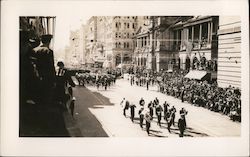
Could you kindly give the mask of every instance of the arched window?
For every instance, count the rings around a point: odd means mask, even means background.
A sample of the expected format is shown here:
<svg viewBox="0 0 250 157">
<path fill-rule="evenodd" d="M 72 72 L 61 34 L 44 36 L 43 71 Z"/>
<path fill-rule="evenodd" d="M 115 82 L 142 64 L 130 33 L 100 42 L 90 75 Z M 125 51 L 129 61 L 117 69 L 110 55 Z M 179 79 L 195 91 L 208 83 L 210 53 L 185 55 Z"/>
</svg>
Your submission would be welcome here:
<svg viewBox="0 0 250 157">
<path fill-rule="evenodd" d="M 203 56 L 201 59 L 201 66 L 202 70 L 206 70 L 206 58 Z"/>
<path fill-rule="evenodd" d="M 199 62 L 196 56 L 195 58 L 194 56 L 192 64 L 192 69 L 197 69 L 198 71 L 198 65 L 199 67 L 198 62 Z"/>
</svg>

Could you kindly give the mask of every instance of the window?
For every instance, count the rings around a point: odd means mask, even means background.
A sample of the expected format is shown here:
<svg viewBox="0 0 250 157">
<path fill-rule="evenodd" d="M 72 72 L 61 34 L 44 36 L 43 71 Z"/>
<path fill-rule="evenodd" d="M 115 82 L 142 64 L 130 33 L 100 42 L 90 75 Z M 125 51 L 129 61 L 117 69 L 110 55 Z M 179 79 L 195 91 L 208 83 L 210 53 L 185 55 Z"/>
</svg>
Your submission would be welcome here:
<svg viewBox="0 0 250 157">
<path fill-rule="evenodd" d="M 200 29 L 200 25 L 195 25 L 194 28 L 194 40 L 193 38 L 194 42 L 195 43 L 199 43 L 199 35 Z"/>
<path fill-rule="evenodd" d="M 124 48 L 126 48 L 126 43 L 124 41 Z"/>
<path fill-rule="evenodd" d="M 147 37 L 145 37 L 144 44 L 146 47 L 147 43 Z"/>
<path fill-rule="evenodd" d="M 132 26 L 133 29 L 135 29 L 135 23 L 133 23 Z"/>
<path fill-rule="evenodd" d="M 129 48 L 129 43 L 127 43 L 127 48 Z"/>
<path fill-rule="evenodd" d="M 118 33 L 115 34 L 116 38 L 118 37 Z"/>
<path fill-rule="evenodd" d="M 174 45 L 174 48 L 176 48 L 178 39 L 177 36 L 177 31 L 178 30 L 174 31 L 174 37 L 173 41 Z"/>
<path fill-rule="evenodd" d="M 125 22 L 124 25 L 124 29 L 125 29 L 127 24 Z"/>
<path fill-rule="evenodd" d="M 118 23 L 116 23 L 116 28 L 118 28 Z"/>
<path fill-rule="evenodd" d="M 129 33 L 127 33 L 127 38 L 129 38 Z"/>
<path fill-rule="evenodd" d="M 206 46 L 208 39 L 208 23 L 203 23 L 202 26 L 201 42 L 201 44 L 202 47 Z"/>
<path fill-rule="evenodd" d="M 192 41 L 192 27 L 188 27 L 188 40 L 191 41 Z"/>
<path fill-rule="evenodd" d="M 127 27 L 128 29 L 130 25 L 128 24 L 130 23 L 127 23 Z"/>
</svg>

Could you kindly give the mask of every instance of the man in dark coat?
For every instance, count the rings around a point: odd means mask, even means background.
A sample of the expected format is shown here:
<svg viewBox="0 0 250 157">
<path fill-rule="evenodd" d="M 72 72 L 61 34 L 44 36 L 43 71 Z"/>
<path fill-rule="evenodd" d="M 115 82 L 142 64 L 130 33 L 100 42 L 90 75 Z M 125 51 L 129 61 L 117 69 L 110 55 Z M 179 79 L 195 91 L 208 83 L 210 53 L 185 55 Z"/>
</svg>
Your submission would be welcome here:
<svg viewBox="0 0 250 157">
<path fill-rule="evenodd" d="M 131 121 L 134 122 L 135 110 L 136 107 L 135 104 L 131 103 L 130 107 L 131 117 Z"/>
<path fill-rule="evenodd" d="M 56 88 L 55 92 L 56 96 L 56 101 L 64 105 L 63 107 L 66 107 L 66 91 L 71 92 L 71 90 L 68 90 L 68 84 L 73 87 L 75 87 L 75 84 L 72 79 L 67 70 L 67 69 L 64 68 L 64 63 L 60 61 L 57 64 L 57 65 L 59 68 L 56 73 Z"/>
<path fill-rule="evenodd" d="M 184 119 L 184 115 L 183 113 L 178 121 L 178 127 L 180 131 L 179 137 L 183 137 L 185 129 L 186 129 L 186 123 Z"/>
<path fill-rule="evenodd" d="M 38 72 L 39 78 L 39 83 L 38 87 L 40 90 L 39 97 L 40 95 L 40 102 L 42 102 L 44 104 L 48 104 L 51 102 L 52 98 L 52 90 L 55 84 L 55 76 L 54 57 L 53 52 L 49 47 L 52 36 L 53 35 L 43 35 L 41 38 L 42 44 L 35 48 L 33 50 L 34 57 L 36 58 L 36 67 Z"/>
</svg>

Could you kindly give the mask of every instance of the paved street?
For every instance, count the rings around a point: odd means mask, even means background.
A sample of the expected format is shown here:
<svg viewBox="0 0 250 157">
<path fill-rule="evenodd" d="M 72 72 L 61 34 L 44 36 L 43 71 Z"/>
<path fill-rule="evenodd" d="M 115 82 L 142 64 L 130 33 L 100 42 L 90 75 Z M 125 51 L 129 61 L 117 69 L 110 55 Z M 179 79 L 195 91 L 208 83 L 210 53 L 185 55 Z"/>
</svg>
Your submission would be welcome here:
<svg viewBox="0 0 250 157">
<path fill-rule="evenodd" d="M 98 90 L 94 87 L 90 86 L 86 88 L 77 86 L 74 90 L 74 95 L 76 99 L 75 117 L 76 125 L 80 128 L 82 136 L 91 137 L 146 137 L 148 136 L 145 130 L 145 124 L 143 131 L 139 125 L 138 111 L 139 107 L 136 108 L 135 115 L 136 119 L 134 123 L 132 123 L 129 117 L 131 111 L 127 110 L 127 117 L 125 118 L 122 113 L 122 109 L 120 103 L 123 97 L 133 102 L 138 106 L 139 100 L 142 96 L 145 100 L 147 104 L 157 96 L 161 105 L 166 99 L 170 104 L 170 106 L 174 105 L 177 109 L 176 118 L 176 123 L 179 117 L 179 110 L 183 107 L 188 110 L 188 115 L 186 116 L 187 126 L 188 127 L 184 136 L 191 137 L 211 136 L 215 137 L 236 136 L 240 136 L 240 123 L 231 121 L 228 117 L 208 110 L 201 107 L 193 106 L 187 103 L 183 103 L 178 99 L 159 93 L 155 87 L 151 87 L 148 92 L 145 87 L 131 86 L 130 85 L 128 80 L 117 80 L 116 84 L 106 91 L 103 89 Z M 168 132 L 165 121 L 162 119 L 163 124 L 161 128 L 156 123 L 156 118 L 155 116 L 151 126 L 151 137 L 178 137 L 179 132 L 177 126 L 172 127 L 171 134 Z"/>
</svg>

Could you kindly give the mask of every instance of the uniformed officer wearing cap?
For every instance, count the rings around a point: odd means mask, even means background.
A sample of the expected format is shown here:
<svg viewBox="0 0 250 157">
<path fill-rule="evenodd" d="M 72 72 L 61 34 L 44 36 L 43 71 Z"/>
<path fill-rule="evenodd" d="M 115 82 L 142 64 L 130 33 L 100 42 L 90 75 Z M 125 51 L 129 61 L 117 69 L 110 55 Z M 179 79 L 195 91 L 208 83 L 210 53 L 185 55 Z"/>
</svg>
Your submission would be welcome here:
<svg viewBox="0 0 250 157">
<path fill-rule="evenodd" d="M 54 57 L 53 52 L 49 47 L 52 36 L 53 35 L 42 35 L 41 38 L 41 44 L 37 47 L 33 49 L 34 57 L 36 57 L 36 64 L 39 77 L 39 85 L 40 93 L 39 91 L 40 102 L 41 102 L 46 105 L 50 103 L 52 99 L 52 90 L 54 86 L 55 80 L 55 76 Z"/>
</svg>

